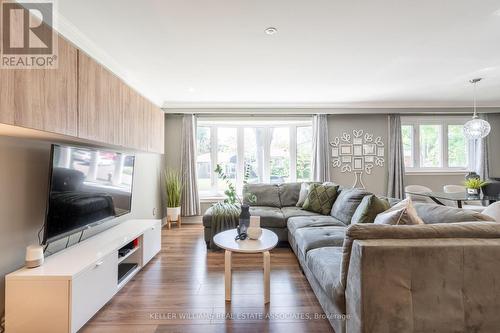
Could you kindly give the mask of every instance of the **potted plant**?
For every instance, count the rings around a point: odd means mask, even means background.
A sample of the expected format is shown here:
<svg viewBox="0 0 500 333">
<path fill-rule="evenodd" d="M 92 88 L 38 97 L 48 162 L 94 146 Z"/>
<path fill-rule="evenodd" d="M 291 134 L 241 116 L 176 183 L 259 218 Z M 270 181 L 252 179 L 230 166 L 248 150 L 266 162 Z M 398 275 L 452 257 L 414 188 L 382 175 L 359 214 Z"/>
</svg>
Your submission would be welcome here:
<svg viewBox="0 0 500 333">
<path fill-rule="evenodd" d="M 174 170 L 165 171 L 165 186 L 167 198 L 167 217 L 168 221 L 178 221 L 180 215 L 181 209 L 180 205 L 181 197 L 182 185 L 180 176 L 178 172 Z"/>
<path fill-rule="evenodd" d="M 468 195 L 473 195 L 478 196 L 480 192 L 481 187 L 482 187 L 487 184 L 487 183 L 483 181 L 479 178 L 468 178 L 464 183 Z"/>
</svg>

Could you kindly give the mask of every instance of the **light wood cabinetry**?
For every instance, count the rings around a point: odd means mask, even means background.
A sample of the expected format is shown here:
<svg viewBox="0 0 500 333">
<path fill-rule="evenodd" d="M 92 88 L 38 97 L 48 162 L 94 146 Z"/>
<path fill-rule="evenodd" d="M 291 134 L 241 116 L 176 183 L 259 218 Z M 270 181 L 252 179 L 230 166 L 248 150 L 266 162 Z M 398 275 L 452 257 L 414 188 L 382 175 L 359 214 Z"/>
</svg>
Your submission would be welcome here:
<svg viewBox="0 0 500 333">
<path fill-rule="evenodd" d="M 164 112 L 159 108 L 152 104 L 151 103 L 150 111 L 151 121 L 151 125 L 150 127 L 152 131 L 149 137 L 149 143 L 148 150 L 152 152 L 164 153 L 164 125 L 165 119 Z"/>
<path fill-rule="evenodd" d="M 11 125 L 14 125 L 15 114 L 14 101 L 14 71 L 4 69 L 0 69 L 0 122 Z"/>
<path fill-rule="evenodd" d="M 78 69 L 78 137 L 116 145 L 123 145 L 123 122 L 124 116 L 122 108 L 122 86 L 124 86 L 122 81 L 101 65 L 96 62 L 86 54 L 80 51 L 79 54 Z"/>
<path fill-rule="evenodd" d="M 149 128 L 149 124 L 147 110 L 147 101 L 139 94 L 124 84 L 121 86 L 122 92 L 123 113 L 124 119 L 124 146 L 146 151 L 148 148 L 148 138 L 151 132 Z"/>
<path fill-rule="evenodd" d="M 58 37 L 58 69 L 0 69 L 0 108 L 1 112 L 0 121 L 4 123 L 73 136 L 77 135 L 77 49 L 65 40 Z"/>
<path fill-rule="evenodd" d="M 76 48 L 62 37 L 58 37 L 58 69 L 36 69 L 28 70 L 0 69 L 0 123 L 18 126 L 75 137 L 75 142 L 79 139 L 137 150 L 159 153 L 163 153 L 164 140 L 163 136 L 164 130 L 163 112 L 107 69 L 83 52 Z"/>
</svg>

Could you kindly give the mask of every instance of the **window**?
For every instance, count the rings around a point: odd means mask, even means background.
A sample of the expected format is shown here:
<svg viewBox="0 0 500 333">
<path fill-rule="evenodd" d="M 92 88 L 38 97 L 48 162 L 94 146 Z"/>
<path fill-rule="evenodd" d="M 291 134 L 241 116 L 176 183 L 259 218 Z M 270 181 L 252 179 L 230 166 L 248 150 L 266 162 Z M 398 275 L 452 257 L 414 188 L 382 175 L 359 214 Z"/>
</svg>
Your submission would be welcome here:
<svg viewBox="0 0 500 333">
<path fill-rule="evenodd" d="M 311 172 L 312 140 L 312 127 L 310 118 L 303 118 L 299 120 L 282 121 L 272 120 L 216 120 L 208 118 L 198 120 L 197 135 L 198 154 L 197 158 L 198 188 L 201 196 L 217 196 L 222 195 L 225 189 L 226 183 L 217 179 L 217 175 L 213 171 L 219 163 L 227 176 L 236 186 L 239 192 L 243 187 L 245 168 L 248 172 L 247 183 L 278 183 L 310 180 Z"/>
<path fill-rule="evenodd" d="M 402 136 L 405 166 L 408 171 L 467 171 L 469 164 L 469 143 L 463 134 L 463 124 L 469 119 L 467 118 L 452 116 L 444 117 L 402 117 Z"/>
</svg>

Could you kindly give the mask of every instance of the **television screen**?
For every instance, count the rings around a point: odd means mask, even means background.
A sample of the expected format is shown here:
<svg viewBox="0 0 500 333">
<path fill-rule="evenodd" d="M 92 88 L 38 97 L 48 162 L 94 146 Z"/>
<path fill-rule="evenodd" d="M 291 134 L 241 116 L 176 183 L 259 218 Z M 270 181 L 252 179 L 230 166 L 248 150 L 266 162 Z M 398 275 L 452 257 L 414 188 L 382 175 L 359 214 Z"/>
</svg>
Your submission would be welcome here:
<svg viewBox="0 0 500 333">
<path fill-rule="evenodd" d="M 58 239 L 92 225 L 97 224 L 111 218 L 129 213 L 131 209 L 132 188 L 135 156 L 123 153 L 92 148 L 87 148 L 58 145 L 52 145 L 51 154 L 51 163 L 48 202 L 44 233 L 44 243 Z"/>
</svg>

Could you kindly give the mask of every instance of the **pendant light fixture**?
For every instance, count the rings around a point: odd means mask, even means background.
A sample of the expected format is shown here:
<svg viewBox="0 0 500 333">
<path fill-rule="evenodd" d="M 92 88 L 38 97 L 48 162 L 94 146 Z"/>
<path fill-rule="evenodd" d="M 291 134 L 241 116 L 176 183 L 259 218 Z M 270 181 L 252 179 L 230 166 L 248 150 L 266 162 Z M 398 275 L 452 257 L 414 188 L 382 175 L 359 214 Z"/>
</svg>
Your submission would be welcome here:
<svg viewBox="0 0 500 333">
<path fill-rule="evenodd" d="M 491 128 L 490 124 L 486 121 L 482 119 L 478 118 L 477 112 L 476 97 L 476 87 L 477 83 L 483 79 L 481 78 L 477 78 L 469 81 L 473 85 L 474 89 L 473 98 L 473 107 L 474 111 L 472 119 L 465 123 L 463 130 L 465 137 L 469 139 L 481 139 L 487 136 L 490 132 Z"/>
</svg>

